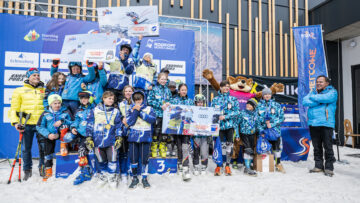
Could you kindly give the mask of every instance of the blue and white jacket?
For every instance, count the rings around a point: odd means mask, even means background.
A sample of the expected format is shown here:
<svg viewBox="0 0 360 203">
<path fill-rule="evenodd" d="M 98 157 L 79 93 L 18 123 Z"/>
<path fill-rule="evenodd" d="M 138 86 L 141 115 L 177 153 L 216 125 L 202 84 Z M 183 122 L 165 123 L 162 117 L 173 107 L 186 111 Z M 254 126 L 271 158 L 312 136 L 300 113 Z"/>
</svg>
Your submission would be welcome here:
<svg viewBox="0 0 360 203">
<path fill-rule="evenodd" d="M 241 110 L 238 117 L 239 126 L 239 130 L 241 134 L 252 135 L 256 133 L 257 131 L 257 114 L 255 110 L 251 111 L 244 109 L 246 110 Z"/>
<path fill-rule="evenodd" d="M 51 89 L 53 90 L 45 89 L 45 96 L 43 101 L 44 109 L 46 109 L 49 105 L 47 100 L 50 95 L 55 94 L 61 95 L 64 89 L 65 85 L 63 85 L 59 86 L 59 89 L 57 90 L 54 88 Z"/>
<path fill-rule="evenodd" d="M 308 125 L 316 127 L 317 126 L 324 126 L 332 128 L 335 128 L 335 118 L 336 106 L 338 94 L 336 90 L 333 86 L 329 85 L 324 90 L 319 93 L 315 90 L 311 91 L 308 95 L 303 98 L 303 105 L 309 107 L 307 114 L 308 118 Z"/>
<path fill-rule="evenodd" d="M 78 101 L 78 93 L 82 91 L 81 84 L 84 83 L 88 83 L 94 80 L 95 78 L 95 73 L 94 66 L 96 65 L 90 65 L 92 66 L 88 66 L 88 72 L 90 72 L 86 75 L 83 75 L 82 72 L 79 74 L 75 74 L 77 75 L 72 74 L 70 69 L 70 73 L 66 78 L 65 86 L 61 96 L 63 100 L 73 100 Z M 54 67 L 52 64 L 51 71 L 51 76 L 58 71 L 58 67 Z"/>
<path fill-rule="evenodd" d="M 157 84 L 149 93 L 148 97 L 147 98 L 149 107 L 150 106 L 151 106 L 156 114 L 156 117 L 163 117 L 163 112 L 162 108 L 161 108 L 164 103 L 170 102 L 171 98 L 171 92 L 167 85 L 163 86 L 158 83 Z"/>
<path fill-rule="evenodd" d="M 263 130 L 267 129 L 266 120 L 270 120 L 271 128 L 275 129 L 280 135 L 281 133 L 281 127 L 280 129 L 281 124 L 284 120 L 284 112 L 282 108 L 281 109 L 281 105 L 273 100 L 265 101 L 267 100 L 261 99 L 256 108 L 257 116 L 258 116 L 257 123 L 258 130 L 261 135 Z"/>
<path fill-rule="evenodd" d="M 121 117 L 119 109 L 112 107 L 106 107 L 101 101 L 95 108 L 91 110 L 89 115 L 87 119 L 86 136 L 93 138 L 95 147 L 103 148 L 113 146 L 115 142 L 115 138 L 121 135 Z M 110 129 L 106 129 L 107 124 L 110 124 Z"/>
<path fill-rule="evenodd" d="M 82 105 L 80 105 L 76 112 L 75 118 L 74 122 L 70 125 L 70 129 L 71 129 L 75 128 L 80 135 L 84 137 L 86 136 L 87 118 L 89 115 L 91 111 L 95 106 L 94 104 L 90 104 L 86 106 Z"/>
<path fill-rule="evenodd" d="M 123 120 L 123 118 L 126 118 L 126 113 L 131 107 L 131 102 L 129 103 L 125 98 L 123 101 L 118 104 L 121 116 L 121 120 Z M 127 125 L 126 127 L 122 122 L 122 128 L 121 126 L 122 130 L 121 128 L 122 133 L 121 136 L 126 137 L 128 136 L 128 132 L 129 132 Z"/>
<path fill-rule="evenodd" d="M 50 108 L 50 107 L 45 110 L 40 117 L 37 124 L 36 129 L 40 135 L 44 136 L 47 139 L 49 134 L 59 134 L 59 127 L 54 127 L 54 123 L 58 121 L 62 121 L 62 124 L 70 126 L 71 124 L 71 120 L 70 113 L 65 106 L 62 106 L 59 111 L 55 112 Z"/>
<path fill-rule="evenodd" d="M 156 116 L 152 108 L 151 107 L 146 105 L 145 100 L 144 100 L 141 107 L 140 111 L 131 109 L 135 106 L 135 102 L 132 102 L 132 103 L 126 113 L 126 120 L 129 127 L 128 142 L 152 142 L 152 129 L 151 125 L 155 123 L 156 121 Z M 146 96 L 142 93 L 144 97 Z"/>
<path fill-rule="evenodd" d="M 220 121 L 220 128 L 221 130 L 225 130 L 233 128 L 237 128 L 238 124 L 237 117 L 239 113 L 239 103 L 237 99 L 236 98 L 229 95 L 229 92 L 225 93 L 220 93 L 222 92 L 218 91 L 218 96 L 214 97 L 211 103 L 211 106 L 220 108 L 221 111 L 225 118 L 224 120 Z"/>
</svg>

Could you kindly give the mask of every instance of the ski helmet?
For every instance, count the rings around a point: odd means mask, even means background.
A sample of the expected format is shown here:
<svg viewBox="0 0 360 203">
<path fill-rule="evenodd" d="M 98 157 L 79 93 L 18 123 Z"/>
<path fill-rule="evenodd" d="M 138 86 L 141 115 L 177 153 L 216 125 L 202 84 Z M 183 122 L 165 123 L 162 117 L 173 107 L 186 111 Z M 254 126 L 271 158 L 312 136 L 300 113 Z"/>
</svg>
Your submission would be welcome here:
<svg viewBox="0 0 360 203">
<path fill-rule="evenodd" d="M 92 92 L 88 91 L 81 91 L 83 92 L 79 92 L 78 95 L 79 99 L 84 98 L 89 98 L 89 103 L 92 104 L 94 100 L 93 95 L 92 97 Z"/>
<path fill-rule="evenodd" d="M 206 100 L 205 96 L 201 94 L 197 94 L 196 96 L 195 94 L 195 102 L 197 102 L 201 101 L 205 102 Z"/>
</svg>

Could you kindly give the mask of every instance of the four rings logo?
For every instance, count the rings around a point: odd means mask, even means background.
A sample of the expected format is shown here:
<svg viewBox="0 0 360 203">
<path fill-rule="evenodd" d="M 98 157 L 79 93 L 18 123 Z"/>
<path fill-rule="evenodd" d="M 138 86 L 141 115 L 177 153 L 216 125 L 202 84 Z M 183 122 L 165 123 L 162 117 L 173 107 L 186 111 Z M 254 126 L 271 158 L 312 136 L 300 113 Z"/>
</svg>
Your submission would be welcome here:
<svg viewBox="0 0 360 203">
<path fill-rule="evenodd" d="M 316 39 L 313 32 L 305 31 L 305 33 L 301 34 L 301 38 L 307 38 Z"/>
<path fill-rule="evenodd" d="M 28 33 L 24 38 L 24 40 L 29 41 L 27 42 L 32 42 L 37 40 L 40 36 L 35 30 L 34 28 L 34 30 L 30 30 Z"/>
<path fill-rule="evenodd" d="M 156 49 L 170 50 L 174 50 L 176 49 L 176 45 L 175 43 L 171 43 L 170 41 L 162 39 L 159 39 L 155 40 L 149 39 L 147 42 L 146 47 Z"/>
</svg>

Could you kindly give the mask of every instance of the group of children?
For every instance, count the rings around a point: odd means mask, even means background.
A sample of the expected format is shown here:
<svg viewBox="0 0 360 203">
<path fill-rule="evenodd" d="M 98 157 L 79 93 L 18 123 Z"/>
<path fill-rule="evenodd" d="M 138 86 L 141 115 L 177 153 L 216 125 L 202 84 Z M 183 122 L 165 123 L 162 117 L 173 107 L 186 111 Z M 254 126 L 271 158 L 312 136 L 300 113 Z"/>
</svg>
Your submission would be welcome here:
<svg viewBox="0 0 360 203">
<path fill-rule="evenodd" d="M 138 175 L 142 176 L 141 182 L 144 188 L 150 187 L 147 177 L 149 156 L 165 158 L 170 155 L 178 155 L 178 168 L 182 173 L 184 180 L 190 180 L 190 157 L 193 162 L 195 175 L 206 173 L 208 162 L 209 146 L 213 141 L 211 137 L 198 135 L 194 136 L 162 134 L 162 123 L 163 111 L 171 105 L 187 105 L 206 106 L 206 99 L 202 94 L 195 95 L 195 101 L 187 96 L 188 88 L 186 84 L 180 84 L 176 91 L 176 84 L 168 80 L 169 71 L 163 70 L 157 75 L 157 81 L 153 82 L 156 70 L 151 53 L 145 53 L 141 60 L 138 55 L 142 36 L 134 47 L 133 58 L 129 57 L 132 50 L 130 45 L 121 45 L 120 56 L 115 62 L 110 63 L 110 74 L 107 78 L 103 63 L 96 64 L 86 61 L 88 75 L 83 75 L 82 70 L 82 64 L 78 62 L 69 62 L 69 75 L 58 72 L 59 59 L 54 59 L 51 70 L 52 79 L 47 85 L 44 103 L 46 109 L 38 121 L 37 130 L 43 139 L 40 152 L 45 158 L 44 167 L 39 171 L 45 181 L 52 176 L 52 162 L 56 140 L 60 138 L 61 156 L 67 156 L 69 145 L 77 146 L 79 158 L 80 175 L 75 178 L 74 185 L 80 184 L 96 176 L 100 183 L 117 184 L 119 180 L 127 184 L 128 174 L 132 172 L 132 180 L 128 188 L 135 188 L 139 183 Z M 263 135 L 263 131 L 267 128 L 275 128 L 279 130 L 280 124 L 283 120 L 283 113 L 278 103 L 270 99 L 271 92 L 263 90 L 264 98 L 255 110 L 257 102 L 249 99 L 245 110 L 240 111 L 237 99 L 229 95 L 229 84 L 226 80 L 220 84 L 220 94 L 212 100 L 211 105 L 221 109 L 223 114 L 219 116 L 220 124 L 220 136 L 223 152 L 226 156 L 225 175 L 231 175 L 230 162 L 233 152 L 233 139 L 241 139 L 244 145 L 245 173 L 251 175 L 257 175 L 251 168 L 251 161 L 254 154 L 254 138 L 258 134 Z M 93 150 L 99 164 L 98 171 L 92 171 L 87 156 L 90 150 Z M 129 85 L 129 76 L 135 69 L 136 73 L 133 87 Z M 280 151 L 281 138 L 273 143 L 275 151 Z M 215 175 L 220 175 L 222 167 L 219 163 L 215 170 Z M 277 168 L 282 171 L 279 156 L 277 160 Z M 130 171 L 127 165 L 130 159 Z M 177 153 L 174 151 L 176 145 Z"/>
</svg>

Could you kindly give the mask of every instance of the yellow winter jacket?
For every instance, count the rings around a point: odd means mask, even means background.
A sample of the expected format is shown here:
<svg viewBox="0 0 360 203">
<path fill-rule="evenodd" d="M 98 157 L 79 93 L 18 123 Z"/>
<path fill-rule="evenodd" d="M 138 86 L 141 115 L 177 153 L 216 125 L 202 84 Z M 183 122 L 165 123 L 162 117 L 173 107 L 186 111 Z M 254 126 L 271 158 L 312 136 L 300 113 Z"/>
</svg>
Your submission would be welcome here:
<svg viewBox="0 0 360 203">
<path fill-rule="evenodd" d="M 40 117 L 44 110 L 43 101 L 45 94 L 45 90 L 44 85 L 41 81 L 36 88 L 29 84 L 27 80 L 26 80 L 23 87 L 16 88 L 13 93 L 11 101 L 11 106 L 7 116 L 11 119 L 11 124 L 19 123 L 19 118 L 16 114 L 16 112 L 20 112 L 31 113 L 31 116 L 27 123 L 29 125 L 36 125 Z M 22 122 L 23 124 L 25 121 L 25 117 Z"/>
</svg>

